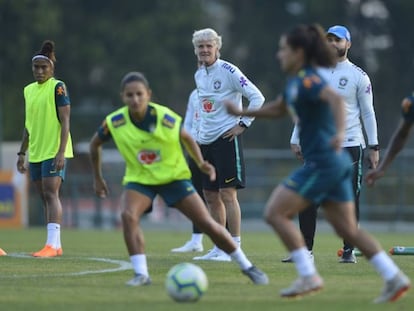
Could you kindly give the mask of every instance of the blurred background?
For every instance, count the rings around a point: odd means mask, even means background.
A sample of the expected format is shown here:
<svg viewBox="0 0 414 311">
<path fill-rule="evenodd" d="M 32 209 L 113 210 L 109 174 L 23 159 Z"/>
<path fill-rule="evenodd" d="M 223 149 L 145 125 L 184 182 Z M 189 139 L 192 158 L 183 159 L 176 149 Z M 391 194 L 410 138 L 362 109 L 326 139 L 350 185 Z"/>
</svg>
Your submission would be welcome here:
<svg viewBox="0 0 414 311">
<path fill-rule="evenodd" d="M 371 78 L 382 153 L 400 118 L 400 100 L 413 91 L 414 39 L 411 25 L 414 2 L 409 0 L 277 0 L 185 0 L 126 0 L 122 1 L 74 0 L 0 0 L 0 167 L 5 177 L 0 177 L 0 221 L 17 216 L 21 225 L 43 225 L 42 204 L 25 176 L 16 176 L 14 167 L 24 124 L 23 87 L 32 82 L 31 59 L 45 39 L 55 40 L 57 61 L 55 76 L 66 83 L 71 99 L 71 131 L 76 150 L 76 157 L 69 162 L 67 177 L 61 195 L 65 210 L 64 225 L 72 227 L 90 227 L 111 228 L 119 226 L 117 199 L 120 193 L 123 164 L 118 154 L 109 143 L 104 152 L 104 173 L 111 189 L 111 197 L 103 201 L 94 198 L 91 173 L 87 152 L 89 140 L 106 115 L 122 105 L 119 99 L 119 83 L 124 74 L 130 71 L 142 71 L 150 81 L 154 101 L 168 106 L 184 116 L 188 97 L 194 86 L 193 76 L 196 68 L 196 59 L 191 41 L 194 30 L 209 27 L 213 28 L 224 38 L 220 57 L 237 65 L 261 90 L 268 100 L 274 98 L 283 88 L 285 77 L 279 68 L 275 55 L 280 35 L 298 23 L 320 23 L 325 29 L 336 24 L 346 25 L 352 34 L 352 44 L 349 59 L 365 70 Z M 244 136 L 247 171 L 247 188 L 239 192 L 244 219 L 260 218 L 267 198 L 273 187 L 295 167 L 299 165 L 289 150 L 289 141 L 292 125 L 289 118 L 278 120 L 256 121 Z M 403 223 L 414 221 L 413 166 L 413 138 L 406 149 L 396 160 L 385 178 L 372 189 L 362 188 L 362 220 L 386 222 L 391 230 L 395 230 Z M 159 208 L 150 217 L 153 222 L 180 218 L 170 210 Z"/>
</svg>

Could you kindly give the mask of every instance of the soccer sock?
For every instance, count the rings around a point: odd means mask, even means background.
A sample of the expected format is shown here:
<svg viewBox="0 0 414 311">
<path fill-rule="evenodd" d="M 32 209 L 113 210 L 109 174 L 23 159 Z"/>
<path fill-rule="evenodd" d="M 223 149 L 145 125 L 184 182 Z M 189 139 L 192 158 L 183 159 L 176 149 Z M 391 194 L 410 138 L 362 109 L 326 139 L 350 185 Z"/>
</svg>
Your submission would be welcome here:
<svg viewBox="0 0 414 311">
<path fill-rule="evenodd" d="M 240 246 L 241 246 L 241 237 L 239 236 L 232 236 L 232 238 L 237 245 Z"/>
<path fill-rule="evenodd" d="M 399 269 L 394 262 L 385 252 L 386 251 L 380 251 L 380 252 L 376 254 L 370 259 L 370 263 L 373 265 L 376 270 L 382 277 L 385 281 L 391 280 L 394 276 L 398 273 Z"/>
<path fill-rule="evenodd" d="M 148 269 L 147 265 L 146 256 L 145 254 L 138 254 L 130 256 L 130 258 L 135 274 L 141 274 L 146 276 L 150 275 L 148 273 Z"/>
<path fill-rule="evenodd" d="M 49 245 L 54 248 L 57 248 L 58 240 L 59 235 L 60 237 L 60 224 L 54 223 L 48 223 L 47 226 L 47 238 L 46 245 Z"/>
<path fill-rule="evenodd" d="M 291 252 L 291 256 L 293 261 L 294 262 L 299 275 L 302 276 L 310 276 L 315 274 L 316 273 L 316 269 L 314 264 L 311 260 L 310 258 L 308 249 L 306 247 L 302 247 L 300 248 L 295 250 Z"/>
<path fill-rule="evenodd" d="M 241 269 L 244 270 L 248 269 L 248 268 L 252 267 L 252 263 L 248 260 L 246 256 L 240 247 L 237 247 L 237 248 L 234 252 L 230 253 L 231 258 L 238 263 Z"/>
<path fill-rule="evenodd" d="M 202 243 L 203 235 L 202 233 L 193 233 L 191 239 L 192 242 L 195 243 L 200 244 Z"/>
</svg>

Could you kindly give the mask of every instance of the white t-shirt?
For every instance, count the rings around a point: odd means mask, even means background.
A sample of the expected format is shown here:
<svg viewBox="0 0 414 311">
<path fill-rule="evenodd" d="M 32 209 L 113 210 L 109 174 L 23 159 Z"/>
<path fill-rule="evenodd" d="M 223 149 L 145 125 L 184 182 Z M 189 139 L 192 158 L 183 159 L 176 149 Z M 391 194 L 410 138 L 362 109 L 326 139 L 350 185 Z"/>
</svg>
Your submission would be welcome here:
<svg viewBox="0 0 414 311">
<path fill-rule="evenodd" d="M 210 66 L 202 66 L 195 72 L 195 80 L 199 99 L 200 109 L 200 118 L 198 134 L 196 140 L 201 144 L 210 144 L 216 140 L 227 131 L 237 125 L 241 119 L 247 126 L 250 126 L 254 118 L 233 116 L 227 113 L 225 105 L 223 105 L 224 101 L 231 101 L 241 109 L 242 107 L 242 95 L 249 100 L 248 109 L 259 109 L 263 104 L 265 99 L 260 90 L 234 65 L 219 58 L 215 63 Z"/>
<path fill-rule="evenodd" d="M 333 68 L 321 68 L 319 71 L 329 84 L 329 86 L 339 93 L 344 100 L 346 105 L 346 124 L 345 137 L 342 146 L 347 147 L 359 146 L 366 147 L 361 121 L 362 121 L 369 145 L 378 145 L 377 125 L 373 103 L 373 98 L 371 82 L 367 74 L 362 69 L 347 59 L 339 63 Z M 299 144 L 299 135 L 297 126 L 294 127 L 291 139 L 291 144 Z"/>
</svg>

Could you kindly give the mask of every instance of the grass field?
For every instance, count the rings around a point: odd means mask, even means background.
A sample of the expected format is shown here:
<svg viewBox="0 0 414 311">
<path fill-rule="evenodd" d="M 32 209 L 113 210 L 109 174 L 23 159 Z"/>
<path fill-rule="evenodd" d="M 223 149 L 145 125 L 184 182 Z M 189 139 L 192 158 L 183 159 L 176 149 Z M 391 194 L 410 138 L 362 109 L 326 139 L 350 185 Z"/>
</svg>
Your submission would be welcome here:
<svg viewBox="0 0 414 311">
<path fill-rule="evenodd" d="M 45 228 L 18 230 L 0 229 L 0 246 L 6 250 L 10 256 L 0 257 L 0 310 L 93 310 L 154 310 L 207 310 L 211 311 L 230 310 L 244 311 L 283 310 L 319 310 L 351 311 L 358 310 L 414 310 L 414 295 L 412 291 L 395 304 L 375 305 L 370 301 L 380 293 L 382 286 L 380 278 L 366 261 L 360 257 L 358 264 L 337 264 L 336 251 L 342 243 L 330 233 L 319 233 L 316 238 L 315 257 L 318 268 L 326 283 L 326 288 L 318 294 L 298 300 L 283 300 L 277 295 L 280 289 L 290 284 L 296 276 L 294 265 L 281 263 L 280 259 L 287 254 L 278 239 L 268 231 L 264 232 L 243 232 L 243 248 L 253 262 L 269 274 L 270 282 L 269 286 L 256 286 L 240 273 L 235 263 L 198 262 L 209 278 L 209 288 L 206 294 L 199 302 L 191 304 L 174 303 L 167 295 L 164 288 L 165 276 L 170 267 L 179 262 L 192 261 L 193 254 L 171 254 L 169 250 L 183 243 L 189 236 L 189 232 L 164 230 L 160 231 L 148 229 L 144 232 L 146 236 L 148 262 L 153 285 L 145 287 L 130 288 L 123 285 L 133 275 L 120 231 L 71 230 L 65 229 L 62 234 L 64 253 L 62 257 L 49 259 L 33 258 L 27 255 L 41 247 L 45 238 Z M 414 246 L 414 238 L 412 234 L 374 233 L 386 249 L 396 245 Z M 393 256 L 395 260 L 413 280 L 414 278 L 414 256 Z M 204 247 L 211 247 L 211 242 L 205 238 Z"/>
</svg>

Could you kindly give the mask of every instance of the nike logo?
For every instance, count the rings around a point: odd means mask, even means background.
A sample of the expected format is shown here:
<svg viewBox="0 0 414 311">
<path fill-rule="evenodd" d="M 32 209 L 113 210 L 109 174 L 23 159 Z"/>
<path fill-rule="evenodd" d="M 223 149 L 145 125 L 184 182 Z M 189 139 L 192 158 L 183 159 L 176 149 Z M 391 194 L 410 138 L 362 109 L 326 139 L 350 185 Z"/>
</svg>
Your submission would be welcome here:
<svg viewBox="0 0 414 311">
<path fill-rule="evenodd" d="M 58 171 L 54 170 L 49 171 L 50 174 L 56 173 Z"/>
<path fill-rule="evenodd" d="M 235 181 L 235 177 L 231 178 L 229 178 L 225 179 L 225 183 L 229 183 L 233 181 L 234 179 Z"/>
</svg>

